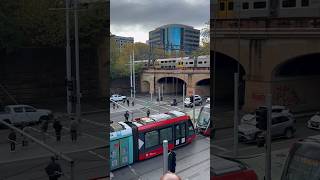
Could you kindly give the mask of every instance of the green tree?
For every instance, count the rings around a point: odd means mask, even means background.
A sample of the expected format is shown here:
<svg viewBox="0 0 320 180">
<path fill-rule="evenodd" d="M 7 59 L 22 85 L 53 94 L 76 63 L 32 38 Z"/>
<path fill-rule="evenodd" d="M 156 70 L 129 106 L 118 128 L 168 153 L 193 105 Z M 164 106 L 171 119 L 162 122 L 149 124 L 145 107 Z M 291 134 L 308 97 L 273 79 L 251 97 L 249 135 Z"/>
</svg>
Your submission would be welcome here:
<svg viewBox="0 0 320 180">
<path fill-rule="evenodd" d="M 202 28 L 200 33 L 201 39 L 201 43 L 198 49 L 192 52 L 192 56 L 194 56 L 209 55 L 210 53 L 210 25 L 209 21 L 205 23 L 205 27 L 203 29 Z"/>
</svg>

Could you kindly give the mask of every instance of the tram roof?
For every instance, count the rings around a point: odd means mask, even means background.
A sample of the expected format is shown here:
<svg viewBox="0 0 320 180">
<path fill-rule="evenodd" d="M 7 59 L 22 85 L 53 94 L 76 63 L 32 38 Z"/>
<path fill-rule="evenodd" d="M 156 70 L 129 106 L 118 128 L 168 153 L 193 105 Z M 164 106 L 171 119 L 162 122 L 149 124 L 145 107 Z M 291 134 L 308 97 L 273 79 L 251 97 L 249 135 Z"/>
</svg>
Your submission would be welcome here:
<svg viewBox="0 0 320 180">
<path fill-rule="evenodd" d="M 136 119 L 137 124 L 136 122 L 135 124 L 138 125 L 137 123 L 142 124 L 140 125 L 145 125 L 150 123 L 155 122 L 166 120 L 178 117 L 185 116 L 186 114 L 182 112 L 178 111 L 173 110 L 175 111 L 170 111 L 166 113 L 157 114 L 153 115 L 151 115 L 148 117 L 144 117 Z"/>
</svg>

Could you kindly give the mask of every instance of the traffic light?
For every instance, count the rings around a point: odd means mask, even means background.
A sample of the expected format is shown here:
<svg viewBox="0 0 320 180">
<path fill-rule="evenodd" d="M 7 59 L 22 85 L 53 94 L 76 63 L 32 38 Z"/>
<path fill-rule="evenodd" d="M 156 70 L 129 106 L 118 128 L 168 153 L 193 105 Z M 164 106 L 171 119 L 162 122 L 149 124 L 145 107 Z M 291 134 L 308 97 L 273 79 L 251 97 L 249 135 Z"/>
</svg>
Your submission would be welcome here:
<svg viewBox="0 0 320 180">
<path fill-rule="evenodd" d="M 261 130 L 266 130 L 267 128 L 267 112 L 268 112 L 266 108 L 260 108 L 256 110 L 256 127 Z"/>
</svg>

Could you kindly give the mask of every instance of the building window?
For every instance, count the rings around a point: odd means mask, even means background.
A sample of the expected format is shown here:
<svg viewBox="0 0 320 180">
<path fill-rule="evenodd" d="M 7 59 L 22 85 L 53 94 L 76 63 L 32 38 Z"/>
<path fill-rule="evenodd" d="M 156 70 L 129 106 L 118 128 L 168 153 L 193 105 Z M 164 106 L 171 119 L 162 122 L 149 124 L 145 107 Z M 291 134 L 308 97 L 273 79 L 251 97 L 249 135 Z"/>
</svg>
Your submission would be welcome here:
<svg viewBox="0 0 320 180">
<path fill-rule="evenodd" d="M 228 5 L 228 10 L 231 11 L 234 9 L 234 3 L 233 2 L 229 2 Z"/>
<path fill-rule="evenodd" d="M 242 9 L 249 9 L 249 3 L 248 2 L 244 2 L 242 5 Z"/>
<path fill-rule="evenodd" d="M 301 0 L 301 7 L 308 7 L 309 5 L 309 0 Z"/>
<path fill-rule="evenodd" d="M 282 3 L 282 7 L 286 8 L 295 7 L 296 7 L 296 0 L 283 0 Z"/>
<path fill-rule="evenodd" d="M 225 9 L 225 4 L 226 3 L 222 2 L 220 4 L 220 11 L 224 11 Z"/>
<path fill-rule="evenodd" d="M 265 9 L 266 7 L 266 2 L 264 1 L 260 1 L 262 2 L 254 2 L 253 7 L 255 9 Z"/>
</svg>

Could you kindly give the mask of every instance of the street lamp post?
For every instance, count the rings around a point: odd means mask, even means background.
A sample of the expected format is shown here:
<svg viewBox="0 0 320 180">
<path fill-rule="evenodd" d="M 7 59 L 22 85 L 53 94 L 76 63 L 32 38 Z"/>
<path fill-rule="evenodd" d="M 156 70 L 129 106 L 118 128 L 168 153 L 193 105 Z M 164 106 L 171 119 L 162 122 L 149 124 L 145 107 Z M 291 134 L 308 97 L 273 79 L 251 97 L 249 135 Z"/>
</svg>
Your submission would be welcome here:
<svg viewBox="0 0 320 180">
<path fill-rule="evenodd" d="M 76 95 L 77 99 L 76 106 L 76 115 L 79 122 L 80 118 L 81 110 L 80 98 L 81 94 L 80 93 L 80 82 L 79 65 L 79 37 L 78 32 L 79 34 L 78 21 L 78 0 L 74 0 L 74 11 L 75 29 L 75 54 L 76 72 Z"/>
<path fill-rule="evenodd" d="M 72 113 L 72 107 L 71 98 L 72 92 L 69 88 L 69 85 L 72 85 L 73 87 L 73 82 L 71 79 L 71 56 L 70 41 L 69 24 L 70 24 L 69 13 L 70 4 L 70 0 L 66 0 L 66 65 L 67 83 L 67 113 L 70 114 Z M 72 83 L 72 84 L 70 83 L 71 81 Z"/>
</svg>

